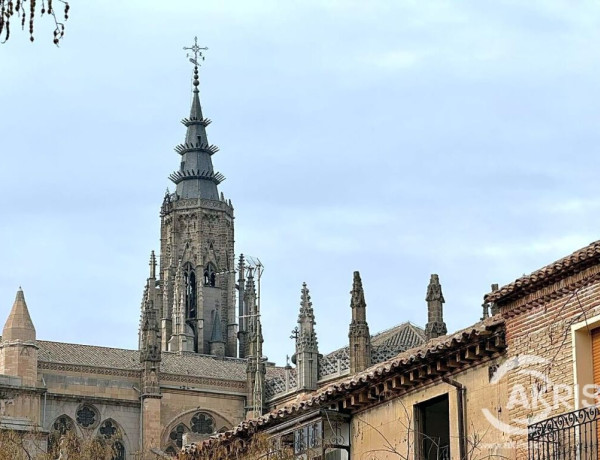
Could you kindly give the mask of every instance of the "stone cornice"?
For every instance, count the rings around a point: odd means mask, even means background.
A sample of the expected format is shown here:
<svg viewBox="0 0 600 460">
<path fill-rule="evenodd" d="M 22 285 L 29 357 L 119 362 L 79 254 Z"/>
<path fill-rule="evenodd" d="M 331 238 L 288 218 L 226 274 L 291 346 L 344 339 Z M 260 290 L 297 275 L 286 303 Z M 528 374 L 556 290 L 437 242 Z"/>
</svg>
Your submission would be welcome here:
<svg viewBox="0 0 600 460">
<path fill-rule="evenodd" d="M 161 382 L 179 382 L 217 387 L 233 388 L 246 391 L 246 381 L 227 380 L 186 375 L 168 374 L 161 373 L 160 378 Z"/>
<path fill-rule="evenodd" d="M 140 407 L 140 402 L 139 397 L 136 396 L 135 399 L 129 399 L 111 398 L 94 396 L 66 394 L 59 393 L 49 392 L 45 394 L 48 399 L 73 401 L 83 403 L 83 402 L 99 404 L 116 405 L 125 405 L 133 407 Z"/>
<path fill-rule="evenodd" d="M 117 376 L 124 377 L 141 378 L 141 370 L 118 369 L 102 367 L 80 365 L 39 361 L 38 362 L 38 369 L 72 372 L 77 372 L 91 374 L 96 374 Z"/>
<path fill-rule="evenodd" d="M 17 346 L 28 346 L 37 349 L 39 349 L 39 347 L 35 341 L 24 341 L 20 340 L 16 339 L 18 340 L 6 341 L 0 340 L 0 348 L 10 347 Z"/>
</svg>

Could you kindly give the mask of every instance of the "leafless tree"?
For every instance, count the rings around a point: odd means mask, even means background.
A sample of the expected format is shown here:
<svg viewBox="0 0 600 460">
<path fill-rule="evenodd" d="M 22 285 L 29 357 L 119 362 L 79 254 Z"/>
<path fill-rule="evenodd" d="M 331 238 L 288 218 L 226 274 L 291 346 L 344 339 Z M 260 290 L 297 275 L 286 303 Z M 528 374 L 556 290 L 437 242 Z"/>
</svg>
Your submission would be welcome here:
<svg viewBox="0 0 600 460">
<path fill-rule="evenodd" d="M 53 43 L 57 45 L 64 36 L 65 28 L 65 23 L 69 16 L 70 7 L 68 2 L 64 0 L 0 0 L 0 43 L 6 43 L 9 39 L 11 35 L 12 27 L 15 21 L 20 25 L 22 30 L 28 27 L 30 41 L 34 42 L 34 27 L 37 20 L 35 15 L 39 13 L 39 17 L 48 16 L 54 21 Z M 56 2 L 61 4 L 60 12 L 57 12 L 54 7 Z"/>
</svg>

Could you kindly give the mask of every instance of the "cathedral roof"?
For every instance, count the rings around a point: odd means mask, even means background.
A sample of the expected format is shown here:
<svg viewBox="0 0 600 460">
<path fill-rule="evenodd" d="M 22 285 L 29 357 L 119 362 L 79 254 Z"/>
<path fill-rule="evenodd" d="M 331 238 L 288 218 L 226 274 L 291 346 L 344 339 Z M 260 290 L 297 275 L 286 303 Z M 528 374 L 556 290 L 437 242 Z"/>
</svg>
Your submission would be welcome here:
<svg viewBox="0 0 600 460">
<path fill-rule="evenodd" d="M 374 335 L 371 339 L 372 345 L 379 346 L 388 346 L 399 349 L 402 348 L 402 351 L 420 345 L 426 341 L 425 332 L 422 328 L 409 322 L 405 322 Z"/>
<path fill-rule="evenodd" d="M 49 341 L 38 341 L 39 351 L 38 362 L 90 367 L 107 368 L 119 370 L 141 371 L 140 354 L 138 350 L 124 349 Z M 185 375 L 193 377 L 200 377 L 239 381 L 246 381 L 246 360 L 235 358 L 222 358 L 194 353 L 177 353 L 163 352 L 160 366 L 161 374 Z"/>
</svg>

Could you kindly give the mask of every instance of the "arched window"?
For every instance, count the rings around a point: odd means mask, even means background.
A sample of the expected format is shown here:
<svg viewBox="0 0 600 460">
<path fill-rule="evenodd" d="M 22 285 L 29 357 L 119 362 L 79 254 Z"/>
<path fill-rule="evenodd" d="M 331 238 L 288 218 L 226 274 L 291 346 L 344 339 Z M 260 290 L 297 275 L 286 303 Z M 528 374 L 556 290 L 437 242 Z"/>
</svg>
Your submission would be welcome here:
<svg viewBox="0 0 600 460">
<path fill-rule="evenodd" d="M 191 264 L 187 264 L 184 272 L 185 294 L 186 318 L 196 318 L 197 314 L 197 292 L 196 277 L 195 272 Z"/>
<path fill-rule="evenodd" d="M 50 435 L 48 439 L 48 452 L 58 453 L 57 451 L 61 438 L 69 433 L 75 433 L 75 425 L 73 421 L 68 415 L 62 415 L 58 417 L 52 425 Z"/>
<path fill-rule="evenodd" d="M 205 267 L 204 272 L 204 284 L 207 286 L 215 287 L 216 285 L 216 268 L 213 264 L 209 262 Z"/>
<path fill-rule="evenodd" d="M 113 421 L 109 420 L 105 420 L 101 425 L 99 429 L 99 433 L 106 439 L 110 439 L 116 437 L 118 437 L 119 433 L 118 427 L 117 427 Z"/>
<path fill-rule="evenodd" d="M 115 421 L 108 419 L 102 422 L 98 430 L 99 436 L 103 443 L 107 443 L 111 446 L 112 458 L 111 460 L 125 460 L 125 447 L 122 441 L 122 434 L 120 429 Z"/>
<path fill-rule="evenodd" d="M 68 431 L 72 431 L 74 428 L 74 424 L 72 419 L 66 415 L 62 415 L 56 419 L 52 426 L 53 431 L 57 432 L 61 435 L 65 435 Z"/>
<path fill-rule="evenodd" d="M 181 424 L 179 424 L 172 430 L 169 437 L 180 448 L 182 447 L 183 443 L 183 434 L 189 431 L 185 425 Z"/>
<path fill-rule="evenodd" d="M 194 415 L 191 420 L 191 428 L 192 432 L 200 434 L 212 434 L 214 431 L 214 419 L 210 415 L 205 413 L 199 412 Z"/>
</svg>

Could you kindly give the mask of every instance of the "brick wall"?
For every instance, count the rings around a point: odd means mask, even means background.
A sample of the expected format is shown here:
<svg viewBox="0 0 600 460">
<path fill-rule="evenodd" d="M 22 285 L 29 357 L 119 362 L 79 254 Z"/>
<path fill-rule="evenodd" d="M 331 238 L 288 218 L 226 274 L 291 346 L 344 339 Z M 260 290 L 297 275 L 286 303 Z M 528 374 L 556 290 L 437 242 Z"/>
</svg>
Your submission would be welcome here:
<svg viewBox="0 0 600 460">
<path fill-rule="evenodd" d="M 507 352 L 506 357 L 513 368 L 505 376 L 508 386 L 508 417 L 513 426 L 525 427 L 537 418 L 544 419 L 576 409 L 573 342 L 571 326 L 591 318 L 600 314 L 600 281 L 598 277 L 600 267 L 593 266 L 580 273 L 572 275 L 521 298 L 505 304 L 500 303 L 501 313 L 506 317 L 506 334 Z M 511 436 L 513 441 L 523 444 L 526 440 L 526 433 L 516 433 Z M 525 355 L 534 355 L 544 360 L 537 363 L 526 364 Z"/>
</svg>

